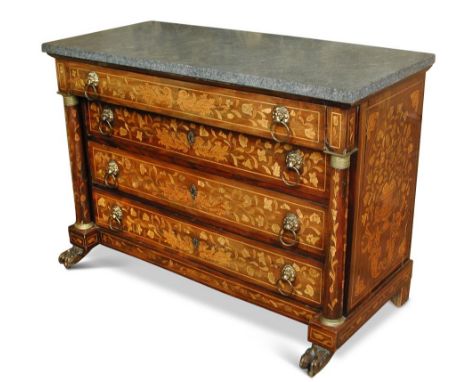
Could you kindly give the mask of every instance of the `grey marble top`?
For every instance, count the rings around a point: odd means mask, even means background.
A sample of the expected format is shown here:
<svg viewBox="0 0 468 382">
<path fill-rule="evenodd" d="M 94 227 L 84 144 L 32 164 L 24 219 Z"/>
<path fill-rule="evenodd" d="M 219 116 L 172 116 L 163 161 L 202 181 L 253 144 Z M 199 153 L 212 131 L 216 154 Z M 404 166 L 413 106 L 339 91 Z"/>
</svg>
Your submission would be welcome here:
<svg viewBox="0 0 468 382">
<path fill-rule="evenodd" d="M 285 36 L 149 21 L 142 23 L 46 43 L 42 44 L 42 50 L 52 55 L 89 60 L 133 68 L 187 76 L 193 78 L 275 91 L 348 104 L 354 103 L 369 95 L 432 65 L 436 59 L 433 54 Z"/>
</svg>

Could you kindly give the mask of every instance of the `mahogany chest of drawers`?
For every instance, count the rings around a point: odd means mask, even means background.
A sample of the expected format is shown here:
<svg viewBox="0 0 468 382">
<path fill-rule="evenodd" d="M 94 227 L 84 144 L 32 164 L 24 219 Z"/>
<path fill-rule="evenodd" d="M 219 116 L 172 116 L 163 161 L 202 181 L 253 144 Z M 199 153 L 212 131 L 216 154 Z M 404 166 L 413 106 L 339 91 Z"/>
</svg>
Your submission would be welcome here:
<svg viewBox="0 0 468 382">
<path fill-rule="evenodd" d="M 412 268 L 410 250 L 425 76 L 435 57 L 430 54 L 295 38 L 155 22 L 148 22 L 44 44 L 42 49 L 55 58 L 59 93 L 63 95 L 77 221 L 68 228 L 72 247 L 60 255 L 59 261 L 68 268 L 82 259 L 95 245 L 102 244 L 157 265 L 221 291 L 307 324 L 311 345 L 299 362 L 313 376 L 328 362 L 334 352 L 388 300 L 400 307 L 408 299 Z"/>
</svg>

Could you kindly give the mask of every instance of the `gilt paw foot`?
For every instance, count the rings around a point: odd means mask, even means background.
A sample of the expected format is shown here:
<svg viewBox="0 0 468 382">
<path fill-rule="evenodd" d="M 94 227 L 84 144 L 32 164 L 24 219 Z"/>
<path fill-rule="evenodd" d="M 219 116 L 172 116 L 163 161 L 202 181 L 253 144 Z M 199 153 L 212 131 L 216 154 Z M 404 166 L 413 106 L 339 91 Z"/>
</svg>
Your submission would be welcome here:
<svg viewBox="0 0 468 382">
<path fill-rule="evenodd" d="M 333 354 L 332 352 L 318 345 L 313 344 L 310 348 L 307 349 L 305 353 L 301 356 L 299 364 L 301 368 L 308 370 L 308 375 L 312 377 L 318 373 L 328 362 L 331 358 Z"/>
<path fill-rule="evenodd" d="M 67 269 L 71 268 L 74 264 L 78 263 L 86 254 L 84 250 L 83 249 L 73 245 L 71 248 L 61 253 L 58 259 L 59 263 L 64 265 Z"/>
</svg>

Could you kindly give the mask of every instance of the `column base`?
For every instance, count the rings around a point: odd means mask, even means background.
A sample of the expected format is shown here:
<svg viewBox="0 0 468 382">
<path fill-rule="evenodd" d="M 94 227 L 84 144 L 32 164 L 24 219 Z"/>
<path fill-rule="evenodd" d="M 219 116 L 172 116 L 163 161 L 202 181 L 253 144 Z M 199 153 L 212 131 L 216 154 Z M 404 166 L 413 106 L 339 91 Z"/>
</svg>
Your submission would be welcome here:
<svg viewBox="0 0 468 382">
<path fill-rule="evenodd" d="M 59 257 L 59 263 L 63 264 L 68 269 L 78 262 L 89 253 L 91 249 L 100 243 L 100 236 L 98 227 L 92 222 L 87 223 L 79 223 L 69 226 L 69 235 L 72 246 L 71 248 L 63 252 Z"/>
<path fill-rule="evenodd" d="M 320 318 L 320 322 L 324 325 L 330 327 L 337 327 L 341 325 L 345 322 L 346 318 L 343 316 L 339 318 L 335 319 L 331 319 L 321 316 Z"/>
</svg>

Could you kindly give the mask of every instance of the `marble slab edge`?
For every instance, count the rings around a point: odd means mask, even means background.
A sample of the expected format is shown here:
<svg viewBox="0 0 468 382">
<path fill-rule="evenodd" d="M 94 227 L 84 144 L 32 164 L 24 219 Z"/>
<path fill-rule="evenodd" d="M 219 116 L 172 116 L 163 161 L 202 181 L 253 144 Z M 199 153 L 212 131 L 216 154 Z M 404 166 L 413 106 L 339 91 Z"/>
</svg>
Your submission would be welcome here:
<svg viewBox="0 0 468 382">
<path fill-rule="evenodd" d="M 182 76 L 202 81 L 213 81 L 220 83 L 276 92 L 326 101 L 349 105 L 355 104 L 367 97 L 412 75 L 424 70 L 428 70 L 435 62 L 435 54 L 427 54 L 426 58 L 410 66 L 375 81 L 365 86 L 353 90 L 323 87 L 316 85 L 311 86 L 303 83 L 287 81 L 273 78 L 255 76 L 248 74 L 223 71 L 208 67 L 198 67 L 151 59 L 137 59 L 92 51 L 92 52 L 76 48 L 68 48 L 52 43 L 42 43 L 42 51 L 52 56 L 57 56 L 120 66 L 127 68 Z"/>
</svg>

